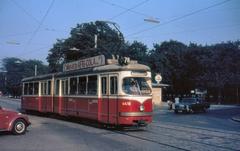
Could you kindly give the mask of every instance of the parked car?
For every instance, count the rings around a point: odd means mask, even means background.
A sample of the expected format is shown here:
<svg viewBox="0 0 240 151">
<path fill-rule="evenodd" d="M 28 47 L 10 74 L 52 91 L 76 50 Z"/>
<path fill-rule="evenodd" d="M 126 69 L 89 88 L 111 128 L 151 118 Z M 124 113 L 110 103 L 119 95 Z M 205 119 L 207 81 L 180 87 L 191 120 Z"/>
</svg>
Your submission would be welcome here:
<svg viewBox="0 0 240 151">
<path fill-rule="evenodd" d="M 0 105 L 0 131 L 10 131 L 14 134 L 17 135 L 24 134 L 26 131 L 28 126 L 31 124 L 28 117 L 27 116 L 22 114 L 18 112 L 3 108 Z"/>
<path fill-rule="evenodd" d="M 178 113 L 179 111 L 187 113 L 192 112 L 200 112 L 198 111 L 206 112 L 207 109 L 210 108 L 210 104 L 201 99 L 197 98 L 184 98 L 178 101 L 180 102 L 176 103 L 175 104 L 175 110 L 174 108 L 175 113 Z"/>
</svg>

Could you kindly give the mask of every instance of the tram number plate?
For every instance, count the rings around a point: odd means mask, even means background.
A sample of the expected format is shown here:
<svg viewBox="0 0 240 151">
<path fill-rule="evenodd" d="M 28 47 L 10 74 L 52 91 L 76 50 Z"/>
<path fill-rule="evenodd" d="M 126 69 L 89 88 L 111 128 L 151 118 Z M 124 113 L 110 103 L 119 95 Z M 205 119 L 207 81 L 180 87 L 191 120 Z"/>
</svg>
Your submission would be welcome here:
<svg viewBox="0 0 240 151">
<path fill-rule="evenodd" d="M 131 106 L 131 102 L 122 102 L 122 105 L 125 106 Z"/>
</svg>

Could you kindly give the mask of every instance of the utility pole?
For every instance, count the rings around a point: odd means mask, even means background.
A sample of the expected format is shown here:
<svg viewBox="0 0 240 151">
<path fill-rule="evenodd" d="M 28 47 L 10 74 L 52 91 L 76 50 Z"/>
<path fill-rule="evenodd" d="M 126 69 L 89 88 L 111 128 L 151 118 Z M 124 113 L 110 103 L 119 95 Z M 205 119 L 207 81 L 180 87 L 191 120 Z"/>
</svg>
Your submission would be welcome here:
<svg viewBox="0 0 240 151">
<path fill-rule="evenodd" d="M 95 42 L 94 48 L 97 48 L 97 43 L 98 37 L 96 33 L 94 36 L 94 44 Z"/>
<path fill-rule="evenodd" d="M 37 76 L 37 65 L 35 65 L 35 74 L 33 75 Z"/>
</svg>

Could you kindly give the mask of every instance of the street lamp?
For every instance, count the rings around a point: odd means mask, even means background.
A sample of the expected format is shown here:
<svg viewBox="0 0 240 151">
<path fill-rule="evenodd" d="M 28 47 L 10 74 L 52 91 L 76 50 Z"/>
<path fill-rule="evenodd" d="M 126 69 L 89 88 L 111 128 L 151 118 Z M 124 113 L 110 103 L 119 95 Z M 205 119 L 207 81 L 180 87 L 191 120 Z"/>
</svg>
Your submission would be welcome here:
<svg viewBox="0 0 240 151">
<path fill-rule="evenodd" d="M 158 19 L 150 17 L 151 18 L 145 18 L 144 21 L 152 23 L 156 23 L 157 24 L 161 22 L 158 20 Z"/>
<path fill-rule="evenodd" d="M 20 43 L 15 41 L 7 41 L 6 43 L 10 45 L 20 45 Z"/>
</svg>

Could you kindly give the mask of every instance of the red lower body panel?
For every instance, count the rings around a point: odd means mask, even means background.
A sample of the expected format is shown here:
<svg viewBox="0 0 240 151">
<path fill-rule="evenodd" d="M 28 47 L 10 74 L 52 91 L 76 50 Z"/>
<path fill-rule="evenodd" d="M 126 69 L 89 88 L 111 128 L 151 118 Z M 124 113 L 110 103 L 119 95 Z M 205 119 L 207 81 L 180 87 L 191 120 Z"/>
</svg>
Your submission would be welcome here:
<svg viewBox="0 0 240 151">
<path fill-rule="evenodd" d="M 116 125 L 127 125 L 125 126 L 134 125 L 144 122 L 146 124 L 152 123 L 152 100 L 148 99 L 141 101 L 136 100 L 138 99 L 130 98 L 120 99 L 116 97 L 108 98 L 109 97 L 101 98 L 97 98 L 91 97 L 87 98 L 79 97 L 61 97 L 43 96 L 39 97 L 35 96 L 23 96 L 22 101 L 22 108 L 28 110 L 33 110 L 41 112 L 51 112 L 67 116 L 73 116 L 90 119 L 95 120 L 101 123 L 111 124 Z"/>
<path fill-rule="evenodd" d="M 41 98 L 40 98 L 36 96 L 26 96 L 28 97 L 23 97 L 21 101 L 22 101 L 21 104 L 21 108 L 25 110 L 30 110 L 41 111 L 41 105 L 40 101 L 41 103 Z"/>
<path fill-rule="evenodd" d="M 66 115 L 76 116 L 79 117 L 92 119 L 97 120 L 98 111 L 97 113 L 98 108 L 98 104 L 97 99 L 93 98 L 86 98 L 68 97 L 63 97 L 62 100 L 61 104 L 62 104 L 61 110 L 61 114 Z"/>
</svg>

